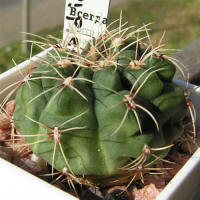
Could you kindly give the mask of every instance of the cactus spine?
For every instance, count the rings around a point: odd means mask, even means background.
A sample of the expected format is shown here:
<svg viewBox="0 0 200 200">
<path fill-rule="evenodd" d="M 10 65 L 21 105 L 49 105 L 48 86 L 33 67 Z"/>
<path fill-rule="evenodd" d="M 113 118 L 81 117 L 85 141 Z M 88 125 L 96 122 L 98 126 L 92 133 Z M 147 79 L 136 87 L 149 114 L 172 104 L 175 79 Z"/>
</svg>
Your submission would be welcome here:
<svg viewBox="0 0 200 200">
<path fill-rule="evenodd" d="M 161 54 L 162 46 L 153 47 L 152 43 L 147 44 L 143 41 L 149 37 L 146 26 L 133 30 L 123 27 L 109 31 L 90 41 L 81 53 L 68 50 L 60 45 L 55 46 L 41 63 L 17 89 L 16 106 L 14 117 L 14 122 L 17 130 L 21 132 L 34 153 L 52 165 L 52 174 L 54 169 L 70 174 L 74 179 L 83 177 L 93 183 L 104 185 L 110 185 L 127 181 L 138 177 L 141 173 L 145 173 L 150 165 L 165 156 L 171 144 L 183 133 L 183 122 L 187 109 L 184 92 L 172 82 L 177 65 L 173 59 L 165 55 Z M 147 33 L 147 37 L 139 38 L 140 32 Z"/>
</svg>

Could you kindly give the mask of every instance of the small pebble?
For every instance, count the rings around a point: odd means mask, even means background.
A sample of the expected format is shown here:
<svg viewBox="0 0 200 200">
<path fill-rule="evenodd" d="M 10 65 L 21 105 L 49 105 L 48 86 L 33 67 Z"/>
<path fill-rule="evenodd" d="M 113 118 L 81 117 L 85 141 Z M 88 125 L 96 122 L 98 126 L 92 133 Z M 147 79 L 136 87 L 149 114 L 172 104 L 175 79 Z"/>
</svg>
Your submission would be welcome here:
<svg viewBox="0 0 200 200">
<path fill-rule="evenodd" d="M 8 148 L 1 146 L 0 147 L 0 157 L 8 161 L 11 161 L 12 157 L 12 151 Z"/>
<path fill-rule="evenodd" d="M 150 184 L 150 185 L 145 186 L 141 189 L 138 189 L 133 192 L 133 196 L 135 197 L 135 200 L 156 200 L 156 198 L 159 193 L 158 189 L 156 188 L 154 184 Z"/>
<path fill-rule="evenodd" d="M 132 194 L 128 191 L 127 187 L 123 186 L 116 186 L 114 187 L 113 187 L 107 191 L 107 194 L 105 198 L 107 200 L 133 200 Z"/>
<path fill-rule="evenodd" d="M 45 164 L 38 164 L 38 162 L 35 162 L 31 160 L 31 156 L 28 157 L 24 158 L 14 157 L 12 161 L 12 163 L 25 170 L 35 175 L 37 175 L 47 173 L 47 164 L 45 168 Z"/>
<path fill-rule="evenodd" d="M 99 190 L 99 189 L 91 187 L 87 190 L 83 191 L 80 197 L 80 200 L 104 200 L 104 198 L 102 194 Z"/>
<path fill-rule="evenodd" d="M 6 105 L 6 108 L 5 109 L 8 116 L 12 117 L 16 106 L 16 101 L 14 100 L 9 101 Z"/>
<path fill-rule="evenodd" d="M 0 129 L 0 142 L 4 142 L 6 140 L 10 137 L 10 130 L 6 130 Z"/>
<path fill-rule="evenodd" d="M 9 129 L 10 129 L 10 121 L 9 116 L 5 115 L 7 114 L 1 112 L 0 115 L 0 129 L 4 130 Z"/>
</svg>

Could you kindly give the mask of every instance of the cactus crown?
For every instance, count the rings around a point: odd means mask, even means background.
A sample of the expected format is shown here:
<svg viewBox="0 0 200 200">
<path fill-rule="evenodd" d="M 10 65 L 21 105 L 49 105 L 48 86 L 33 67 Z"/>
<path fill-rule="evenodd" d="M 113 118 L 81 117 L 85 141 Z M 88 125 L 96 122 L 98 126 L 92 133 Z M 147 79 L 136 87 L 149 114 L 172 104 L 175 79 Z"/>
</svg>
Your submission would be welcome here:
<svg viewBox="0 0 200 200">
<path fill-rule="evenodd" d="M 55 45 L 50 45 L 52 48 L 34 71 L 23 80 L 17 84 L 16 108 L 14 115 L 14 122 L 17 130 L 21 132 L 34 153 L 52 165 L 52 174 L 54 168 L 73 177 L 84 177 L 95 183 L 105 185 L 123 182 L 138 176 L 139 173 L 147 171 L 149 165 L 164 157 L 173 141 L 181 135 L 183 128 L 183 121 L 186 113 L 187 107 L 183 90 L 176 86 L 172 81 L 177 67 L 180 69 L 174 59 L 160 53 L 163 49 L 161 44 L 154 48 L 148 33 L 146 25 L 138 29 L 130 30 L 134 28 L 121 26 L 117 29 L 107 31 L 96 39 L 92 39 L 83 50 L 77 47 L 77 52 L 69 50 L 62 43 Z M 146 33 L 146 37 L 138 38 L 141 32 Z M 41 42 L 35 43 L 43 48 L 46 44 Z M 145 40 L 149 41 L 148 45 Z"/>
</svg>

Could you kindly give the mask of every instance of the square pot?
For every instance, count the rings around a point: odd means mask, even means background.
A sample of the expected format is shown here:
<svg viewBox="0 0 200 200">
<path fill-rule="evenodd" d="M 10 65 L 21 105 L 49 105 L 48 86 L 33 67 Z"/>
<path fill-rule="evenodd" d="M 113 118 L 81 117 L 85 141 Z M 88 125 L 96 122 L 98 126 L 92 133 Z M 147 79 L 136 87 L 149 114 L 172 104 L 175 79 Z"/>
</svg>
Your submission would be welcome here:
<svg viewBox="0 0 200 200">
<path fill-rule="evenodd" d="M 6 199 L 34 200 L 37 198 L 42 199 L 46 197 L 49 200 L 53 200 L 57 199 L 62 200 L 78 200 L 78 199 L 63 191 L 36 177 L 6 161 L 0 158 L 0 176 L 1 180 L 0 182 L 1 196 L 6 197 Z M 156 200 L 187 200 L 191 199 L 194 194 L 200 186 L 200 147 L 187 162 L 177 174 L 168 184 L 165 188 L 159 195 Z M 40 58 L 44 57 L 50 49 L 48 49 L 39 54 L 0 75 L 0 91 L 1 91 L 10 84 L 22 79 L 21 73 L 25 74 L 28 66 L 33 65 L 39 62 Z M 200 88 L 198 88 L 191 94 L 191 98 L 196 109 L 198 111 L 197 107 L 200 107 Z M 186 83 L 180 80 L 174 80 L 174 82 L 183 87 Z M 200 112 L 197 112 L 197 124 L 200 124 Z M 6 94 L 2 94 L 0 97 L 0 102 L 5 98 Z M 192 89 L 198 87 L 190 84 L 189 83 L 189 88 Z"/>
</svg>

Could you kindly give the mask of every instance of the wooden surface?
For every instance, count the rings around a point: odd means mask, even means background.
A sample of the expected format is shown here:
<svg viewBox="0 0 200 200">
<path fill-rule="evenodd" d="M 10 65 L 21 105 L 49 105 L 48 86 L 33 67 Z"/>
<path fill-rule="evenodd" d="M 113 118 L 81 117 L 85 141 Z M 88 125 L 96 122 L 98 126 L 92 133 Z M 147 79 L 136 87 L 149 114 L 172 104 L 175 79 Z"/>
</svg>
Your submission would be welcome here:
<svg viewBox="0 0 200 200">
<path fill-rule="evenodd" d="M 199 83 L 200 81 L 200 38 L 199 38 L 186 47 L 181 51 L 179 52 L 174 56 L 173 57 L 177 59 L 182 63 L 188 68 L 190 79 L 189 77 L 190 82 L 195 83 Z M 176 75 L 177 78 L 179 78 L 181 77 L 181 73 L 179 72 L 177 72 Z"/>
</svg>

